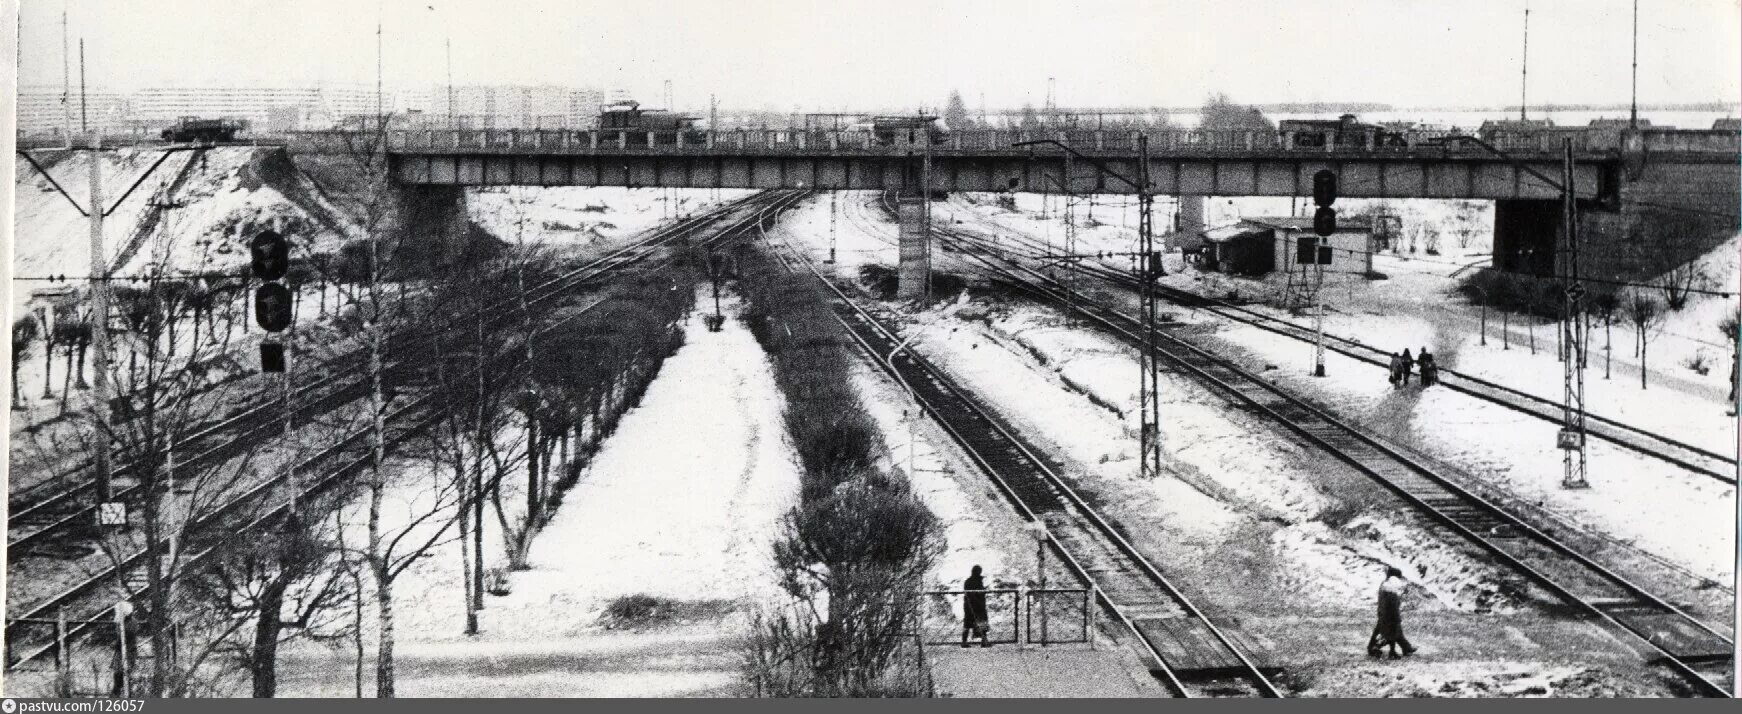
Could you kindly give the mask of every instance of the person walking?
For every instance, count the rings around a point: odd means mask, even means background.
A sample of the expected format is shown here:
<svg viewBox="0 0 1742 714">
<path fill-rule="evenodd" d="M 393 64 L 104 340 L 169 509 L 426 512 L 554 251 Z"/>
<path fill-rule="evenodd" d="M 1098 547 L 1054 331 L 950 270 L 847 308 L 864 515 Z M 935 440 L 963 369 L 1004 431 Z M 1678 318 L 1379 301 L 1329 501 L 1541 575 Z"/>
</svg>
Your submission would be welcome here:
<svg viewBox="0 0 1742 714">
<path fill-rule="evenodd" d="M 1389 381 L 1394 387 L 1399 386 L 1400 380 L 1402 357 L 1401 353 L 1394 353 L 1390 356 L 1389 365 Z"/>
<path fill-rule="evenodd" d="M 1437 367 L 1432 354 L 1423 346 L 1417 360 L 1420 372 L 1420 380 L 1423 387 L 1430 386 L 1437 381 Z"/>
<path fill-rule="evenodd" d="M 1418 649 L 1409 643 L 1403 632 L 1401 620 L 1401 606 L 1402 594 L 1408 583 L 1403 579 L 1401 570 L 1395 567 L 1387 567 L 1386 577 L 1378 592 L 1377 622 L 1368 644 L 1368 656 L 1379 657 L 1388 646 L 1390 658 L 1398 658 L 1400 646 L 1404 657 L 1414 654 Z"/>
<path fill-rule="evenodd" d="M 963 629 L 961 645 L 964 649 L 970 647 L 970 634 L 980 637 L 982 647 L 990 647 L 989 636 L 989 615 L 981 565 L 972 566 L 971 574 L 964 582 Z"/>
<path fill-rule="evenodd" d="M 1414 358 L 1410 351 L 1406 348 L 1401 355 L 1400 366 L 1400 383 L 1403 387 L 1408 385 L 1412 368 L 1414 364 Z"/>
</svg>

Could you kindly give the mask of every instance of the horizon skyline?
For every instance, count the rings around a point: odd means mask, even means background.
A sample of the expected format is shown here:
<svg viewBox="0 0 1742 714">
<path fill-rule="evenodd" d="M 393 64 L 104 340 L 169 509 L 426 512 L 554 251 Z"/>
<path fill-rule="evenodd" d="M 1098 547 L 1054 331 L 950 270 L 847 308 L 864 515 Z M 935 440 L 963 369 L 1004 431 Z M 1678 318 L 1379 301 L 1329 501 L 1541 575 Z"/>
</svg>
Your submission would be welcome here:
<svg viewBox="0 0 1742 714">
<path fill-rule="evenodd" d="M 832 12 L 796 14 L 779 2 L 756 0 L 731 7 L 677 0 L 627 7 L 530 0 L 508 11 L 468 0 L 379 2 L 375 14 L 335 0 L 246 0 L 218 7 L 192 0 L 98 7 L 98 0 L 25 1 L 19 12 L 20 87 L 59 87 L 65 73 L 77 87 L 77 39 L 86 39 L 87 83 L 119 92 L 155 88 L 375 85 L 377 20 L 382 24 L 382 85 L 403 89 L 446 84 L 444 39 L 452 38 L 455 86 L 576 86 L 570 76 L 589 78 L 578 86 L 619 87 L 635 96 L 660 97 L 665 80 L 673 81 L 676 108 L 704 107 L 712 93 L 722 106 L 815 109 L 943 103 L 952 88 L 974 107 L 1043 106 L 1050 78 L 1056 78 L 1058 106 L 1194 106 L 1218 92 L 1241 104 L 1346 103 L 1379 84 L 1393 91 L 1361 100 L 1400 107 L 1515 106 L 1519 103 L 1520 0 L 1465 5 L 1417 0 L 1329 0 L 1308 10 L 1282 0 L 1259 0 L 1249 9 L 1190 0 L 1160 4 L 1123 0 L 1097 5 L 1095 14 L 1052 3 L 970 0 L 941 7 L 915 1 L 847 2 Z M 1535 0 L 1531 6 L 1529 106 L 1628 103 L 1630 0 Z M 1646 1 L 1641 3 L 1639 104 L 1734 103 L 1742 93 L 1741 43 L 1731 30 L 1742 21 L 1742 6 L 1726 0 Z M 1412 19 L 1383 31 L 1348 23 L 1310 32 L 1313 18 L 1405 13 Z M 62 68 L 61 8 L 66 8 L 71 68 Z M 171 35 L 197 39 L 164 53 L 156 40 Z M 742 26 L 739 37 L 722 42 L 710 28 Z M 1052 52 L 1056 37 L 1075 35 L 1088 41 Z M 645 17 L 669 18 L 651 32 Z M 991 77 L 973 86 L 955 76 Z M 1318 65 L 1301 63 L 1302 54 L 1323 58 Z"/>
</svg>

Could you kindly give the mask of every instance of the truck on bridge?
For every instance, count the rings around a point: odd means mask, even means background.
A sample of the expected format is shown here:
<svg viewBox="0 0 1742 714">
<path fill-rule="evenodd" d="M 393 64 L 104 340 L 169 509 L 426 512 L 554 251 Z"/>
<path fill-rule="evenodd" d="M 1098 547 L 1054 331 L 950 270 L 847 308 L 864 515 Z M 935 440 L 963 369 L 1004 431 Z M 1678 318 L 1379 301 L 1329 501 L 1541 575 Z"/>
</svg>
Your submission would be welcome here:
<svg viewBox="0 0 1742 714">
<path fill-rule="evenodd" d="M 231 141 L 235 139 L 236 135 L 246 128 L 245 123 L 239 120 L 217 119 L 203 119 L 196 117 L 181 117 L 176 124 L 161 131 L 162 140 L 174 142 L 208 142 Z"/>
</svg>

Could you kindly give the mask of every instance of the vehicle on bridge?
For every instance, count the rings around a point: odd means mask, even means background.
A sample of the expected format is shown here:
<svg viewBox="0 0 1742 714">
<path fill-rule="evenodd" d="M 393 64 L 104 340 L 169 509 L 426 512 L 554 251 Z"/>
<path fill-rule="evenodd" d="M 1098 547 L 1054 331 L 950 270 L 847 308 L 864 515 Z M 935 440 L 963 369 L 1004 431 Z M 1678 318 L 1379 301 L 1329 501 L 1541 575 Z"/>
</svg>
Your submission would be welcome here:
<svg viewBox="0 0 1742 714">
<path fill-rule="evenodd" d="M 174 142 L 201 142 L 210 143 L 234 141 L 238 133 L 246 129 L 246 123 L 240 120 L 218 119 L 203 119 L 196 117 L 181 117 L 176 124 L 163 130 L 160 135 L 163 140 Z"/>
<path fill-rule="evenodd" d="M 945 129 L 938 125 L 938 116 L 889 116 L 873 117 L 870 123 L 875 144 L 881 146 L 891 146 L 900 143 L 918 143 L 919 132 L 925 131 L 931 143 L 937 143 L 947 136 Z"/>
<path fill-rule="evenodd" d="M 1322 147 L 1329 146 L 1354 148 L 1367 146 L 1371 135 L 1372 146 L 1407 146 L 1407 141 L 1404 132 L 1384 125 L 1359 122 L 1355 114 L 1345 114 L 1336 119 L 1289 119 L 1278 121 L 1277 130 L 1283 133 L 1294 133 L 1294 145 L 1298 147 Z"/>
<path fill-rule="evenodd" d="M 678 145 L 680 137 L 685 140 L 681 143 L 700 143 L 704 133 L 695 128 L 698 118 L 686 116 L 659 109 L 641 109 L 638 102 L 631 101 L 606 106 L 600 114 L 599 129 L 605 132 L 622 132 L 628 146 L 649 146 L 649 132 L 654 145 Z"/>
</svg>

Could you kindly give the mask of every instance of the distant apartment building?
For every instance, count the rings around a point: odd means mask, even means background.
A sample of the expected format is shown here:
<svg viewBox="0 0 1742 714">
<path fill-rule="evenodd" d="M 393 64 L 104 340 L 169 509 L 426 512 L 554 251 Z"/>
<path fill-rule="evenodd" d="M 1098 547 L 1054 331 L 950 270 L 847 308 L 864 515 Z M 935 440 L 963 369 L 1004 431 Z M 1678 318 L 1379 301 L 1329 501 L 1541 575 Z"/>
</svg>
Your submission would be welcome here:
<svg viewBox="0 0 1742 714">
<path fill-rule="evenodd" d="M 602 90 L 551 85 L 521 86 L 507 85 L 436 85 L 410 94 L 402 107 L 414 117 L 412 124 L 432 128 L 508 128 L 585 129 L 595 125 L 606 95 Z"/>
<path fill-rule="evenodd" d="M 209 118 L 232 118 L 247 121 L 253 130 L 266 132 L 331 127 L 347 116 L 374 114 L 378 109 L 391 110 L 394 105 L 392 96 L 378 96 L 374 88 L 358 86 L 323 86 L 310 88 L 149 88 L 134 93 L 129 106 L 129 120 L 135 124 L 147 126 L 166 125 L 186 116 Z"/>
<path fill-rule="evenodd" d="M 60 137 L 69 125 L 75 134 L 92 129 L 110 135 L 120 132 L 126 124 L 128 113 L 128 97 L 120 93 L 102 90 L 87 90 L 82 99 L 76 87 L 70 94 L 64 94 L 61 87 L 20 87 L 17 96 L 17 131 L 20 136 L 43 137 Z"/>
</svg>

